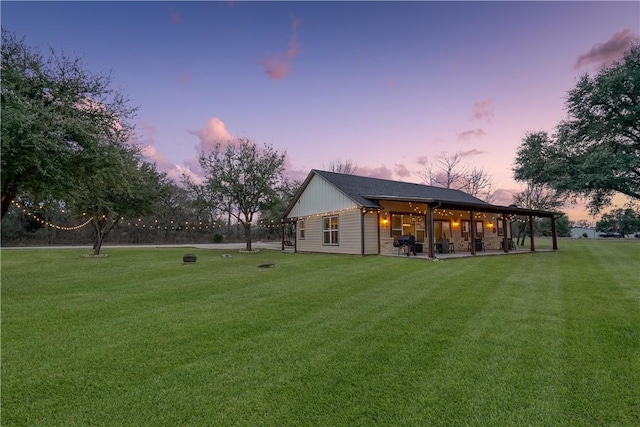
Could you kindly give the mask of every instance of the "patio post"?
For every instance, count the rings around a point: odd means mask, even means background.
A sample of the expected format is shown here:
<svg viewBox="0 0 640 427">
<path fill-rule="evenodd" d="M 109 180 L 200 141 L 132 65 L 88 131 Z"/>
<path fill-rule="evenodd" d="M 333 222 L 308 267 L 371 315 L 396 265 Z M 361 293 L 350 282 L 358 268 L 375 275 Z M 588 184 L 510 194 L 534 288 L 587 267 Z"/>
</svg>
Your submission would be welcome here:
<svg viewBox="0 0 640 427">
<path fill-rule="evenodd" d="M 509 253 L 509 245 L 507 227 L 507 221 L 505 216 L 503 213 L 502 217 L 503 231 L 503 249 L 505 253 Z"/>
<path fill-rule="evenodd" d="M 361 212 L 360 225 L 361 245 L 361 255 L 365 255 L 365 221 L 366 209 L 362 209 Z"/>
<path fill-rule="evenodd" d="M 381 239 L 380 241 L 381 235 L 381 225 L 380 227 L 381 219 L 381 215 L 380 211 L 378 211 L 377 216 L 377 225 L 378 223 L 377 230 L 377 239 L 378 245 L 377 254 L 379 255 L 381 252 Z"/>
<path fill-rule="evenodd" d="M 470 243 L 471 252 L 470 250 L 471 255 L 476 255 L 476 246 L 475 242 L 476 236 L 476 230 L 475 217 L 474 219 L 475 214 L 474 211 L 470 211 Z"/>
<path fill-rule="evenodd" d="M 428 240 L 428 257 L 433 260 L 434 257 L 434 243 L 435 245 L 434 236 L 434 224 L 433 205 L 429 204 L 427 213 L 428 231 L 427 242 Z"/>
<path fill-rule="evenodd" d="M 533 216 L 529 215 L 529 224 L 530 244 L 530 248 L 531 252 L 535 252 L 534 233 Z"/>
<path fill-rule="evenodd" d="M 555 220 L 556 220 L 555 216 L 552 216 L 551 219 L 552 243 L 553 241 L 553 250 L 558 250 L 557 239 L 556 225 Z"/>
</svg>

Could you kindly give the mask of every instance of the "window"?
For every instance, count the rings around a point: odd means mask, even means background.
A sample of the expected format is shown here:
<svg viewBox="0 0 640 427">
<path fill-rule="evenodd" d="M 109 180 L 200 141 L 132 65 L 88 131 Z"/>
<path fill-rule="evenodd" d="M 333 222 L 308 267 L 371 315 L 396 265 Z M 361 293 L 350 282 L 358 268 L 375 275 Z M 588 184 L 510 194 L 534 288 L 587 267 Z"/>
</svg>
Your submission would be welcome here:
<svg viewBox="0 0 640 427">
<path fill-rule="evenodd" d="M 338 245 L 339 241 L 338 216 L 332 216 L 323 218 L 323 244 L 328 245 Z"/>
<path fill-rule="evenodd" d="M 471 235 L 471 222 L 462 220 L 462 234 L 464 241 L 470 241 Z M 476 239 L 483 239 L 484 235 L 484 226 L 482 221 L 475 221 L 475 228 L 476 226 L 475 234 Z"/>
<path fill-rule="evenodd" d="M 305 238 L 305 220 L 303 219 L 298 220 L 299 239 L 304 240 Z"/>
<path fill-rule="evenodd" d="M 436 242 L 439 242 L 441 238 L 447 239 L 451 239 L 450 221 L 436 220 L 434 222 L 434 237 Z"/>
<path fill-rule="evenodd" d="M 464 241 L 469 241 L 470 239 L 470 221 L 463 220 L 462 223 L 462 234 Z"/>
<path fill-rule="evenodd" d="M 425 230 L 426 218 L 424 215 L 400 214 L 391 214 L 391 236 L 395 238 L 401 235 L 413 235 L 417 242 L 424 242 L 426 233 Z"/>
<path fill-rule="evenodd" d="M 391 232 L 393 237 L 397 237 L 403 234 L 403 222 L 402 215 L 396 214 L 392 214 L 392 219 L 391 224 L 392 222 Z"/>
<path fill-rule="evenodd" d="M 497 222 L 497 230 L 498 236 L 504 236 L 504 230 L 502 218 L 499 218 Z"/>
</svg>

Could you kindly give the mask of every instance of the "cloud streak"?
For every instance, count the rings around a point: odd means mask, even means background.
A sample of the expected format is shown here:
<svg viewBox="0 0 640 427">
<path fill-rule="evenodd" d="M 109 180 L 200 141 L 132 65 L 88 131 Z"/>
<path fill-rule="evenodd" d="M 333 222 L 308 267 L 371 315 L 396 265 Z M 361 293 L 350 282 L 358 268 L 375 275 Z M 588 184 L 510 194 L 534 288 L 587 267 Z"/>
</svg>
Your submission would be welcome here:
<svg viewBox="0 0 640 427">
<path fill-rule="evenodd" d="M 460 141 L 464 141 L 475 138 L 484 136 L 486 133 L 483 129 L 477 128 L 475 129 L 469 130 L 461 132 L 457 135 L 457 139 Z"/>
<path fill-rule="evenodd" d="M 291 25 L 292 33 L 289 43 L 289 48 L 284 52 L 277 53 L 265 59 L 257 61 L 262 66 L 265 73 L 271 78 L 275 80 L 280 80 L 289 74 L 291 70 L 291 60 L 301 53 L 301 46 L 298 40 L 297 33 L 297 28 L 301 22 L 299 18 L 294 18 Z"/>
<path fill-rule="evenodd" d="M 628 28 L 616 33 L 606 42 L 595 44 L 589 52 L 579 56 L 574 65 L 574 69 L 580 69 L 588 66 L 594 64 L 599 68 L 603 68 L 608 66 L 623 56 L 624 52 L 632 46 L 640 41 L 640 37 Z"/>
<path fill-rule="evenodd" d="M 470 149 L 472 150 L 463 151 L 459 151 L 458 154 L 459 154 L 461 158 L 466 158 L 475 156 L 480 155 L 486 153 L 483 151 L 475 149 Z"/>
<path fill-rule="evenodd" d="M 494 113 L 493 110 L 492 99 L 486 99 L 481 101 L 474 103 L 472 110 L 472 114 L 475 119 L 490 121 L 493 117 Z"/>
</svg>

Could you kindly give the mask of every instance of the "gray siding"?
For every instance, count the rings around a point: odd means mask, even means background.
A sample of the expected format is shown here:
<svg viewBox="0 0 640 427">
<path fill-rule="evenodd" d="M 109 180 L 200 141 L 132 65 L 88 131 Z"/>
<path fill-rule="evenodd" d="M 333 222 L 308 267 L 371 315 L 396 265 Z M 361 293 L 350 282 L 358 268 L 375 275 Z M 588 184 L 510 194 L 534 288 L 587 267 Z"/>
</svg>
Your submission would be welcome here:
<svg viewBox="0 0 640 427">
<path fill-rule="evenodd" d="M 379 222 L 377 212 L 370 212 L 364 215 L 365 243 L 365 254 L 368 255 L 374 254 L 378 254 L 379 249 L 379 245 L 378 238 L 379 240 L 378 226 Z"/>
<path fill-rule="evenodd" d="M 311 216 L 305 218 L 305 239 L 297 241 L 297 247 L 298 251 L 305 252 L 337 253 L 348 254 L 361 254 L 361 225 L 360 218 L 362 214 L 359 209 L 353 209 L 338 214 L 339 245 L 323 245 L 323 220 L 324 216 Z M 372 213 L 368 215 L 374 216 Z"/>
</svg>

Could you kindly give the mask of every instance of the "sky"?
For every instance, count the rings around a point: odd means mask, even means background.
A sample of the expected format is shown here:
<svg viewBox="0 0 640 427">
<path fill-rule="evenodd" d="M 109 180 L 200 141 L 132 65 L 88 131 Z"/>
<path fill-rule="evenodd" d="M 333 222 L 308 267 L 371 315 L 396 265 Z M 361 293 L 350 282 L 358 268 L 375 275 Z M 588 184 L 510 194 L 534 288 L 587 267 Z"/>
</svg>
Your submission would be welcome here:
<svg viewBox="0 0 640 427">
<path fill-rule="evenodd" d="M 86 68 L 97 73 L 113 73 L 113 85 L 127 95 L 140 110 L 133 121 L 144 153 L 175 180 L 185 173 L 197 179 L 202 176 L 197 160 L 199 153 L 210 149 L 215 142 L 248 138 L 260 145 L 268 144 L 286 156 L 287 175 L 302 182 L 311 169 L 328 169 L 333 161 L 352 161 L 360 175 L 420 183 L 426 165 L 436 165 L 446 156 L 461 153 L 464 165 L 486 169 L 497 188 L 494 204 L 510 205 L 512 195 L 524 187 L 512 178 L 516 152 L 527 132 L 552 130 L 565 117 L 564 98 L 583 73 L 593 74 L 617 59 L 633 44 L 640 42 L 640 2 L 392 2 L 372 1 L 338 2 L 303 1 L 139 2 L 17 2 L 4 0 L 0 6 L 1 26 L 44 51 L 52 49 L 82 57 Z M 564 208 L 571 220 L 591 219 L 580 204 Z"/>
</svg>

